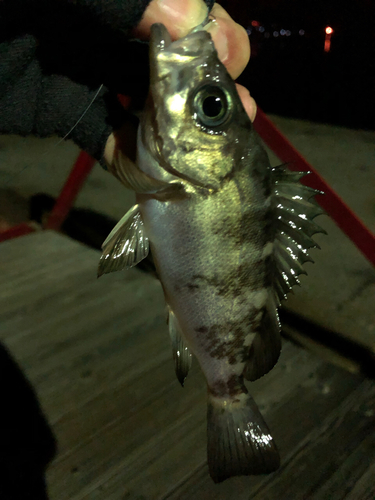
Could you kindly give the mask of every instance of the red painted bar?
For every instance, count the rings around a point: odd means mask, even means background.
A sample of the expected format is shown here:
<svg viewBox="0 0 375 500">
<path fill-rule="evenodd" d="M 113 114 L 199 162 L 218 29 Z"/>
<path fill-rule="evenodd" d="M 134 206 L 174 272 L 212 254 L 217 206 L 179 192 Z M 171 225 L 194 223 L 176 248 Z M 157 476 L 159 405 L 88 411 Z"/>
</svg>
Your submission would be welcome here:
<svg viewBox="0 0 375 500">
<path fill-rule="evenodd" d="M 23 236 L 35 231 L 35 228 L 34 228 L 27 223 L 21 223 L 21 224 L 14 226 L 9 229 L 5 230 L 7 231 L 0 232 L 0 242 L 1 242 L 18 237 Z"/>
<path fill-rule="evenodd" d="M 371 263 L 375 266 L 375 236 L 318 173 L 302 156 L 293 146 L 281 133 L 263 111 L 258 108 L 256 118 L 254 124 L 255 129 L 262 139 L 267 145 L 280 159 L 284 163 L 288 163 L 288 169 L 295 171 L 309 171 L 311 174 L 303 178 L 302 182 L 306 185 L 324 192 L 322 196 L 318 195 L 316 199 L 329 216 L 333 219 L 340 228 L 353 242 Z"/>
<path fill-rule="evenodd" d="M 96 160 L 86 153 L 83 150 L 79 155 L 66 181 L 46 224 L 46 229 L 59 230 L 62 224 L 66 218 L 73 204 L 75 199 L 82 187 L 93 167 L 96 161 Z"/>
</svg>

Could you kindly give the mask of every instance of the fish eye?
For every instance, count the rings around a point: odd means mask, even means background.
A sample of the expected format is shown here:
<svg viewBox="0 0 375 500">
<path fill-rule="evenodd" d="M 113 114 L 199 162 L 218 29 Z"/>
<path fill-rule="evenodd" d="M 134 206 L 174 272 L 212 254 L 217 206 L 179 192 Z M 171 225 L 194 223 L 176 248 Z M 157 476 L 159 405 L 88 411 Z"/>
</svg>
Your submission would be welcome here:
<svg viewBox="0 0 375 500">
<path fill-rule="evenodd" d="M 201 124 L 207 127 L 215 127 L 220 125 L 225 122 L 229 115 L 230 102 L 229 97 L 223 89 L 214 85 L 205 85 L 197 90 L 194 96 L 193 102 L 194 116 Z"/>
</svg>

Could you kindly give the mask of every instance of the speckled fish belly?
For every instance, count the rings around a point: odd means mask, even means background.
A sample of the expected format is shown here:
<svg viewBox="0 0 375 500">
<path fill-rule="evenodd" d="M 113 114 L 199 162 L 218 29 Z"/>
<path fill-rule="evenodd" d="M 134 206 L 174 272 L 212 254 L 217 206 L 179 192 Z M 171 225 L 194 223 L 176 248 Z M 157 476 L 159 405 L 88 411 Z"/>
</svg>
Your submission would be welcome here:
<svg viewBox="0 0 375 500">
<path fill-rule="evenodd" d="M 194 354 L 208 382 L 208 464 L 212 479 L 217 483 L 231 476 L 267 473 L 276 470 L 279 464 L 279 455 L 269 430 L 243 381 L 255 380 L 268 372 L 277 361 L 281 347 L 277 307 L 303 271 L 302 264 L 310 259 L 307 249 L 317 246 L 310 236 L 322 230 L 311 220 L 321 212 L 312 199 L 316 192 L 299 184 L 300 174 L 290 173 L 284 166 L 271 168 L 266 154 L 243 107 L 234 83 L 219 60 L 210 35 L 202 28 L 173 43 L 163 25 L 153 25 L 150 52 L 151 78 L 150 93 L 139 131 L 137 164 L 119 169 L 118 177 L 137 193 L 137 204 L 124 217 L 105 240 L 98 275 L 134 266 L 147 256 L 150 247 L 169 311 L 169 328 L 177 377 L 183 386 Z"/>
</svg>

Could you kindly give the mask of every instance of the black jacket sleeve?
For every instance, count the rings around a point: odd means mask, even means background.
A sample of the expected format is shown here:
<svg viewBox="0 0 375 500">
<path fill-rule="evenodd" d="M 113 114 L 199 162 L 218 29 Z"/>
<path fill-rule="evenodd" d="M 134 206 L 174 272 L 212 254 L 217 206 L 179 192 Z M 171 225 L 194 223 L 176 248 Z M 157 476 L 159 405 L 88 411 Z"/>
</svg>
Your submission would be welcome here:
<svg viewBox="0 0 375 500">
<path fill-rule="evenodd" d="M 138 24 L 150 0 L 0 0 L 0 134 L 36 135 L 42 137 L 56 135 L 70 138 L 80 147 L 97 159 L 101 160 L 108 135 L 130 117 L 117 101 L 117 93 L 131 95 L 136 107 L 142 105 L 148 89 L 148 49 L 147 44 L 129 40 L 130 30 Z M 213 0 L 206 0 L 208 7 L 212 8 Z M 101 92 L 97 93 L 102 84 Z"/>
<path fill-rule="evenodd" d="M 142 100 L 147 93 L 148 79 L 147 45 L 129 41 L 129 30 L 138 24 L 150 0 L 0 0 L 0 133 L 12 133 L 22 135 L 32 134 L 42 137 L 53 135 L 64 137 L 78 121 L 83 113 L 87 112 L 68 136 L 79 146 L 97 159 L 101 159 L 106 141 L 111 131 L 129 117 L 117 101 L 117 93 L 129 94 Z"/>
</svg>

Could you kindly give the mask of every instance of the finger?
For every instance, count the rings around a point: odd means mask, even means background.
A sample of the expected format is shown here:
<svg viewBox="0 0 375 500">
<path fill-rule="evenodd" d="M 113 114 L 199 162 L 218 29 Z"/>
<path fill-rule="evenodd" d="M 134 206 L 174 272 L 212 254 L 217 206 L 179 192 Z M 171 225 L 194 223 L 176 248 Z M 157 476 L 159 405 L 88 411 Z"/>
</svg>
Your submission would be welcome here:
<svg viewBox="0 0 375 500">
<path fill-rule="evenodd" d="M 150 35 L 150 29 L 152 24 L 158 22 L 163 23 L 168 30 L 173 40 L 186 36 L 191 30 L 203 22 L 207 15 L 207 5 L 201 0 L 153 0 L 148 6 L 140 23 L 133 34 L 143 39 L 148 39 Z M 233 79 L 238 77 L 246 66 L 250 57 L 250 47 L 248 35 L 243 27 L 233 21 L 229 15 L 219 4 L 215 4 L 211 12 L 215 19 L 211 26 L 208 30 L 211 34 L 220 59 L 224 63 Z"/>
<path fill-rule="evenodd" d="M 226 67 L 233 79 L 236 79 L 242 73 L 249 61 L 250 57 L 250 47 L 249 38 L 244 28 L 235 22 L 223 8 L 219 4 L 215 4 L 212 10 L 212 14 L 215 18 L 215 21 L 209 29 L 220 59 Z"/>
<path fill-rule="evenodd" d="M 242 85 L 236 84 L 237 91 L 244 107 L 244 108 L 252 122 L 254 121 L 256 114 L 257 108 L 255 100 L 251 97 L 249 91 L 244 87 Z"/>
<path fill-rule="evenodd" d="M 152 24 L 157 23 L 163 23 L 174 41 L 188 34 L 192 29 L 200 24 L 204 20 L 207 15 L 207 5 L 201 0 L 154 0 L 151 1 L 144 14 L 140 23 L 133 33 L 143 39 L 148 39 L 150 36 L 150 29 Z"/>
</svg>

